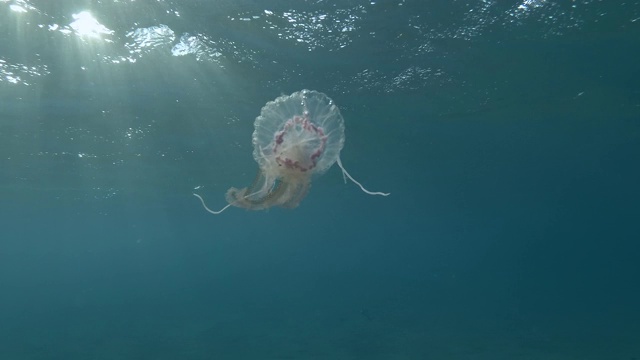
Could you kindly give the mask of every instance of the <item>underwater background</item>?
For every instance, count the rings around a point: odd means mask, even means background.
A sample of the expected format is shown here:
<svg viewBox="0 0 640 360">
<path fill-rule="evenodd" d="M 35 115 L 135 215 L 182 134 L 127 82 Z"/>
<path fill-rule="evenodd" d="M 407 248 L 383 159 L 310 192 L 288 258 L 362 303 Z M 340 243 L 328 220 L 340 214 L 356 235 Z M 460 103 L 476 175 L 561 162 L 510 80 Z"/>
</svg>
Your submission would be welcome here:
<svg viewBox="0 0 640 360">
<path fill-rule="evenodd" d="M 0 360 L 230 359 L 578 359 L 639 360 L 640 356 L 640 2 L 592 0 L 365 0 L 192 0 L 0 0 Z M 266 102 L 302 89 L 322 91 L 335 101 L 345 119 L 346 142 L 340 157 L 349 172 L 371 190 L 391 192 L 389 197 L 368 196 L 343 178 L 337 166 L 313 179 L 310 192 L 297 208 L 250 211 L 233 207 L 217 217 L 206 212 L 192 192 L 201 193 L 211 208 L 222 208 L 227 188 L 249 186 L 258 170 L 251 141 L 253 122 Z"/>
</svg>

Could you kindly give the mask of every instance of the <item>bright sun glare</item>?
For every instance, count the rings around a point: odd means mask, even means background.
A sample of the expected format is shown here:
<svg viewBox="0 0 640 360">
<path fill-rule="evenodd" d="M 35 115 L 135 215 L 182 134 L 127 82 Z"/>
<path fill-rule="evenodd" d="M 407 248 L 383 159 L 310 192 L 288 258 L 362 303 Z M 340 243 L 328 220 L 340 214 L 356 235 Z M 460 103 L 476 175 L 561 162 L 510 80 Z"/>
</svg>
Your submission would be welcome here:
<svg viewBox="0 0 640 360">
<path fill-rule="evenodd" d="M 110 35 L 114 33 L 114 31 L 109 29 L 103 25 L 99 23 L 96 19 L 89 11 L 83 11 L 72 15 L 74 19 L 70 26 L 77 34 L 81 36 L 85 36 L 95 38 L 99 38 L 103 35 Z"/>
</svg>

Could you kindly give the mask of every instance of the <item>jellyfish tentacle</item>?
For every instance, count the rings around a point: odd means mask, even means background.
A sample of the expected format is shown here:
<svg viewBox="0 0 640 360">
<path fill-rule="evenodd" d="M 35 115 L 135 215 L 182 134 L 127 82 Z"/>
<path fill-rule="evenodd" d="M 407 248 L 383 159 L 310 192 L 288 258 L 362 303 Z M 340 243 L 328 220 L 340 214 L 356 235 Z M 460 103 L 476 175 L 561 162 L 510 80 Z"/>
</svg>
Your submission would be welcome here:
<svg viewBox="0 0 640 360">
<path fill-rule="evenodd" d="M 246 199 L 261 192 L 262 191 L 257 191 L 252 193 L 245 195 L 240 198 L 235 200 L 236 201 L 231 202 L 221 209 L 217 211 L 211 209 L 207 207 L 204 200 L 200 195 L 193 193 L 194 196 L 198 198 L 201 202 L 205 210 L 209 212 L 210 213 L 217 215 L 225 211 L 225 210 L 233 205 L 242 199 Z"/>
<path fill-rule="evenodd" d="M 346 170 L 342 164 L 341 161 L 340 157 L 337 158 L 337 163 L 341 170 L 342 170 L 343 176 L 344 177 L 345 176 L 348 178 L 357 185 L 359 186 L 362 191 L 370 195 L 377 195 L 386 196 L 390 195 L 390 193 L 378 192 L 373 192 L 368 190 L 364 188 L 362 184 L 353 178 Z"/>
<path fill-rule="evenodd" d="M 193 195 L 197 197 L 201 202 L 205 210 L 211 213 L 216 215 L 221 213 L 231 206 L 232 204 L 233 203 L 228 204 L 220 210 L 218 211 L 211 210 L 211 209 L 207 207 L 204 200 L 200 195 L 193 193 Z"/>
</svg>

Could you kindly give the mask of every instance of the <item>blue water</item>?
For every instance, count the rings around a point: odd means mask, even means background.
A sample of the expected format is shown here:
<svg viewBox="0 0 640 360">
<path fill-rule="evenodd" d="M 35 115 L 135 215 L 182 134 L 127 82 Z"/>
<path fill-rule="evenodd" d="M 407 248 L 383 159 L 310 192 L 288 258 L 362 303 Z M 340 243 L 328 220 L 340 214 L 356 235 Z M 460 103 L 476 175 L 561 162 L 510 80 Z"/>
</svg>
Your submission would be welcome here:
<svg viewBox="0 0 640 360">
<path fill-rule="evenodd" d="M 640 250 L 638 231 L 640 211 L 640 3 L 636 1 L 427 1 L 417 0 L 213 1 L 127 0 L 94 2 L 33 0 L 0 0 L 0 360 L 226 359 L 469 359 L 630 360 L 640 358 Z M 252 155 L 253 122 L 266 102 L 305 88 L 324 92 L 334 100 L 345 118 L 346 142 L 340 158 L 349 172 L 371 190 L 391 192 L 389 197 L 368 196 L 343 178 L 337 166 L 313 178 L 310 192 L 297 208 L 250 211 L 234 207 L 217 216 L 207 213 L 192 193 L 198 191 L 212 208 L 222 208 L 227 188 L 250 186 L 258 169 Z"/>
</svg>

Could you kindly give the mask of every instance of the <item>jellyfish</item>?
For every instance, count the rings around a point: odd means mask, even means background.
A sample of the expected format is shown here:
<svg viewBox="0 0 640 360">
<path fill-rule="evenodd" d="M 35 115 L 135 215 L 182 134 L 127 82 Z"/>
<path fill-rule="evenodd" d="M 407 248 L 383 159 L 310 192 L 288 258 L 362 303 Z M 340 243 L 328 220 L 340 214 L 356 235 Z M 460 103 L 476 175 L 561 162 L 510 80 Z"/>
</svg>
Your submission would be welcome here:
<svg viewBox="0 0 640 360">
<path fill-rule="evenodd" d="M 231 206 L 239 207 L 251 210 L 260 210 L 278 206 L 291 209 L 297 207 L 309 191 L 313 177 L 323 174 L 335 163 L 341 168 L 345 183 L 348 178 L 364 192 L 370 195 L 388 196 L 389 193 L 369 191 L 349 174 L 343 165 L 339 156 L 345 141 L 343 117 L 331 98 L 323 93 L 310 90 L 303 90 L 279 97 L 269 102 L 262 108 L 261 113 L 255 120 L 252 141 L 254 146 L 253 157 L 260 167 L 252 185 L 241 189 L 233 187 L 226 192 L 227 206 L 217 211 L 209 209 L 200 195 L 194 193 L 208 213 L 219 214 Z"/>
</svg>

